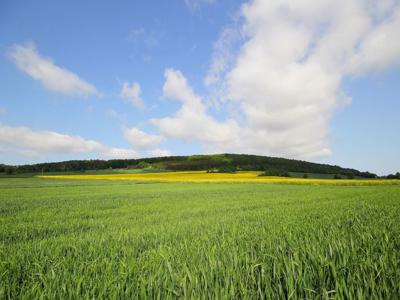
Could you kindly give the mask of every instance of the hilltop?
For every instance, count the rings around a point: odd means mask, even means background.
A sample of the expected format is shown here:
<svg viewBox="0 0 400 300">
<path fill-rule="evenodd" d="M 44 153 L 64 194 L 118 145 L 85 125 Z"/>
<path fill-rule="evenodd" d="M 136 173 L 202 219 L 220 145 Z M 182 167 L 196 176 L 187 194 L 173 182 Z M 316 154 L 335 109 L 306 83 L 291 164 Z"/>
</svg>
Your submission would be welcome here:
<svg viewBox="0 0 400 300">
<path fill-rule="evenodd" d="M 339 174 L 344 176 L 353 177 L 376 178 L 375 174 L 368 172 L 362 172 L 358 170 L 349 168 L 343 168 L 339 166 L 333 165 L 315 163 L 299 160 L 264 156 L 240 154 L 217 154 L 213 155 L 176 156 L 133 159 L 95 160 L 76 160 L 15 166 L 0 165 L 0 172 L 4 172 L 10 168 L 17 173 L 62 172 L 72 172 L 90 170 L 123 169 L 154 169 L 178 171 L 195 171 L 204 170 L 218 172 L 227 172 L 239 170 L 269 171 L 272 170 L 282 172 L 324 174 Z"/>
</svg>

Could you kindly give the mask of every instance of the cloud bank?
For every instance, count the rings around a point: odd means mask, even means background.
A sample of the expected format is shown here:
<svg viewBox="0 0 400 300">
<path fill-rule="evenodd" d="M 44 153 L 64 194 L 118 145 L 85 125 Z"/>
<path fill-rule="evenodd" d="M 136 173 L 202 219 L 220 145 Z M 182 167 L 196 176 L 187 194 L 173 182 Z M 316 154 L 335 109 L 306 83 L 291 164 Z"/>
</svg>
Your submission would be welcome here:
<svg viewBox="0 0 400 300">
<path fill-rule="evenodd" d="M 63 154 L 95 154 L 103 158 L 133 158 L 137 157 L 137 152 L 132 149 L 114 148 L 106 146 L 96 141 L 84 139 L 78 136 L 72 136 L 50 131 L 44 131 L 34 130 L 28 127 L 14 127 L 0 124 L 0 152 L 16 153 L 22 156 L 29 157 L 43 157 L 54 154 L 58 155 Z"/>
<path fill-rule="evenodd" d="M 19 69 L 34 79 L 40 81 L 45 88 L 52 91 L 67 95 L 83 95 L 98 94 L 97 89 L 92 85 L 82 79 L 77 75 L 66 69 L 58 66 L 49 58 L 44 57 L 40 55 L 33 44 L 27 45 L 14 45 L 8 53 L 9 56 Z"/>
<path fill-rule="evenodd" d="M 328 138 L 330 120 L 335 110 L 350 102 L 351 98 L 341 89 L 343 79 L 348 76 L 356 76 L 397 66 L 400 61 L 400 14 L 399 1 L 346 0 L 332 1 L 301 0 L 297 1 L 285 0 L 274 1 L 254 0 L 243 5 L 241 9 L 242 22 L 239 28 L 225 28 L 215 46 L 214 58 L 205 79 L 207 85 L 217 90 L 221 105 L 233 105 L 237 107 L 237 114 L 222 121 L 214 119 L 205 104 L 205 100 L 194 92 L 181 72 L 172 68 L 165 71 L 164 97 L 177 100 L 182 104 L 176 115 L 150 120 L 164 136 L 199 142 L 208 151 L 242 152 L 307 159 L 312 159 L 328 155 L 331 151 Z M 240 33 L 242 42 L 238 49 L 232 49 L 232 44 L 238 38 L 231 35 L 236 32 Z"/>
</svg>

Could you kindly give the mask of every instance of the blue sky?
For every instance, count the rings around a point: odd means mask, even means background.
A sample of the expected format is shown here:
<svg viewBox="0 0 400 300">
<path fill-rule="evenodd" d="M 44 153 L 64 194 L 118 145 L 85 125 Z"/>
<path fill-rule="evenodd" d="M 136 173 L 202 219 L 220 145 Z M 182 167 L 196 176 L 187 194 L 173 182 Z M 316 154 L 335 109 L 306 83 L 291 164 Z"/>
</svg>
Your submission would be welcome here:
<svg viewBox="0 0 400 300">
<path fill-rule="evenodd" d="M 400 170 L 399 114 L 400 110 L 400 42 L 395 38 L 400 32 L 400 16 L 399 1 L 346 1 L 334 9 L 323 1 L 303 0 L 297 2 L 256 0 L 252 1 L 175 0 L 171 1 L 2 1 L 0 9 L 0 163 L 16 164 L 88 158 L 121 158 L 227 152 L 273 155 L 341 165 L 384 174 Z"/>
</svg>

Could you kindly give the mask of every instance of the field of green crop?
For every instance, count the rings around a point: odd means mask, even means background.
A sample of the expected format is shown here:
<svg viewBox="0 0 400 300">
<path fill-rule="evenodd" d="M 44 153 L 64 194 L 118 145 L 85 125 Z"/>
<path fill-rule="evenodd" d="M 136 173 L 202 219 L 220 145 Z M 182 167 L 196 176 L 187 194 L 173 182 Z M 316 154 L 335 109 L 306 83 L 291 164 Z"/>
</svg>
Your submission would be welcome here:
<svg viewBox="0 0 400 300">
<path fill-rule="evenodd" d="M 179 298 L 212 299 L 306 299 L 400 299 L 400 186 L 320 186 L 249 183 L 138 183 L 131 181 L 71 180 L 28 178 L 4 179 L 0 180 L 0 299 L 78 299 L 82 298 L 99 299 L 158 299 Z"/>
</svg>

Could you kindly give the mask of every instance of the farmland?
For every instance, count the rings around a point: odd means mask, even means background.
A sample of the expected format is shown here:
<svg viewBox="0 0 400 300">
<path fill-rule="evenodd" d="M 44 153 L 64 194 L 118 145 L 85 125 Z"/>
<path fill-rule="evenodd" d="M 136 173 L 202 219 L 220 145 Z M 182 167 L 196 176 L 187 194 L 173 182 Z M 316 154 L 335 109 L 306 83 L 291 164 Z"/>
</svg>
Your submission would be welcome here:
<svg viewBox="0 0 400 300">
<path fill-rule="evenodd" d="M 329 185 L 242 183 L 224 182 L 216 183 L 164 182 L 121 180 L 102 180 L 23 178 L 0 179 L 0 298 L 127 298 L 271 298 L 364 298 L 379 299 L 400 298 L 400 185 L 372 186 L 337 186 Z"/>
<path fill-rule="evenodd" d="M 336 179 L 319 179 L 311 178 L 309 179 L 285 177 L 259 176 L 262 172 L 256 171 L 246 171 L 231 173 L 211 173 L 204 171 L 187 171 L 185 172 L 152 172 L 112 174 L 94 174 L 88 175 L 84 174 L 64 175 L 43 175 L 38 177 L 46 179 L 93 180 L 123 180 L 145 182 L 176 182 L 209 183 L 255 183 L 278 184 L 294 184 L 317 185 L 396 185 L 400 185 L 400 180 L 374 179 L 360 179 L 356 180 Z"/>
</svg>

